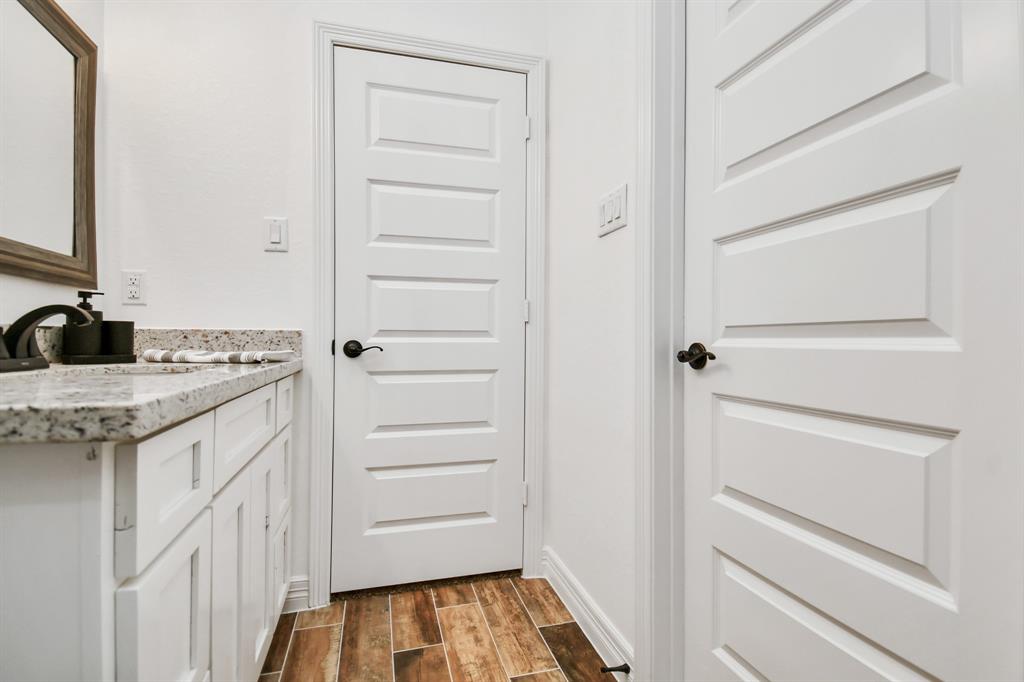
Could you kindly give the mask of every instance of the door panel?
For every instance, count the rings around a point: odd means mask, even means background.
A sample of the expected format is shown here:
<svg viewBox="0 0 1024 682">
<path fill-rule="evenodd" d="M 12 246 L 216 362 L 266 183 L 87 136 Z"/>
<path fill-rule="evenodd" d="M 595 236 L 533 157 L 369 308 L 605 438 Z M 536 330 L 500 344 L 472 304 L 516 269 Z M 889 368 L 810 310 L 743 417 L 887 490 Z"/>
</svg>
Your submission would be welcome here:
<svg viewBox="0 0 1024 682">
<path fill-rule="evenodd" d="M 687 340 L 709 344 L 718 357 L 699 372 L 684 366 L 684 415 L 685 671 L 687 679 L 1018 679 L 1022 676 L 1024 531 L 1021 449 L 1022 205 L 1020 18 L 1013 3 L 852 0 L 848 2 L 711 2 L 687 4 L 687 54 L 685 296 Z"/>
<path fill-rule="evenodd" d="M 509 72 L 338 47 L 335 54 L 336 238 L 336 339 L 339 347 L 349 339 L 383 347 L 356 358 L 336 356 L 332 592 L 515 568 L 522 562 L 525 246 L 525 76 Z"/>
</svg>

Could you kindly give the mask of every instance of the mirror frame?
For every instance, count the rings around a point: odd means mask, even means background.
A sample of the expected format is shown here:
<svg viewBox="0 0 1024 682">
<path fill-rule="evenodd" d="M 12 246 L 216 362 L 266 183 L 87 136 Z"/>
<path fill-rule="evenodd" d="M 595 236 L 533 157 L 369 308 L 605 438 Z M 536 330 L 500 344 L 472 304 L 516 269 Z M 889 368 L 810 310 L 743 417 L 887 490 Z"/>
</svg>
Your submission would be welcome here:
<svg viewBox="0 0 1024 682">
<path fill-rule="evenodd" d="M 97 287 L 97 258 L 95 224 L 95 124 L 97 69 L 97 46 L 73 20 L 52 0 L 19 0 L 20 4 L 75 58 L 74 93 L 74 211 L 73 215 L 74 247 L 71 256 L 0 236 L 0 272 L 58 283 L 90 288 Z"/>
</svg>

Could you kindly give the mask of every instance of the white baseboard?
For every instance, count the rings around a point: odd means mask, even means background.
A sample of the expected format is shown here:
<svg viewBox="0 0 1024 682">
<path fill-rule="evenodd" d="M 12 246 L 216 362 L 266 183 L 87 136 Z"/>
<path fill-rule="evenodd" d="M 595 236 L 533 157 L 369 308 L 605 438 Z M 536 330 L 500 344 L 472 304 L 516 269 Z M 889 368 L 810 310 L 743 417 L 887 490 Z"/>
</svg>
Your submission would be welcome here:
<svg viewBox="0 0 1024 682">
<path fill-rule="evenodd" d="M 634 648 L 618 630 L 551 547 L 545 546 L 542 551 L 542 571 L 601 657 L 609 665 L 617 665 L 624 662 L 634 667 Z"/>
<path fill-rule="evenodd" d="M 305 575 L 301 575 L 292 577 L 287 597 L 282 610 L 283 613 L 288 613 L 296 611 L 304 610 L 309 608 L 309 578 Z"/>
</svg>

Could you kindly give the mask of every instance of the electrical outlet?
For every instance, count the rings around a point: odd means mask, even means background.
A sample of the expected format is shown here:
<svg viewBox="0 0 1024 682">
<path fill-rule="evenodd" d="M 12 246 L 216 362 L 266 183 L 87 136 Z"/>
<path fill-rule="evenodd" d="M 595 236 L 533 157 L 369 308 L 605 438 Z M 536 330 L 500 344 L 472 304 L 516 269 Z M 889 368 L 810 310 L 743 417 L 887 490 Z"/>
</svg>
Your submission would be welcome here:
<svg viewBox="0 0 1024 682">
<path fill-rule="evenodd" d="M 146 286 L 145 271 L 135 270 L 122 270 L 122 277 L 121 287 L 122 297 L 122 304 L 127 305 L 146 305 Z"/>
</svg>

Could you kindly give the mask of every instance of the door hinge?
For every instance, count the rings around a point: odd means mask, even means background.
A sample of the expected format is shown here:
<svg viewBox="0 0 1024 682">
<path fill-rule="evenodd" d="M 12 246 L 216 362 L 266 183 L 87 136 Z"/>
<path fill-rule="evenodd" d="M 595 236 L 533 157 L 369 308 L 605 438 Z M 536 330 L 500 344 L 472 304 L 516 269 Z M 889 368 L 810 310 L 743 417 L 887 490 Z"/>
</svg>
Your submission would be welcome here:
<svg viewBox="0 0 1024 682">
<path fill-rule="evenodd" d="M 530 300 L 524 300 L 524 322 L 529 323 L 530 319 Z"/>
<path fill-rule="evenodd" d="M 335 341 L 336 340 L 332 339 L 331 344 L 331 352 L 332 356 L 335 355 Z"/>
<path fill-rule="evenodd" d="M 528 504 L 528 483 L 524 481 L 522 485 L 522 506 L 527 508 Z"/>
<path fill-rule="evenodd" d="M 525 123 L 524 138 L 527 140 L 531 139 L 531 118 L 527 115 L 525 118 Z"/>
<path fill-rule="evenodd" d="M 270 528 L 270 519 L 269 514 L 265 516 L 265 530 Z"/>
</svg>

